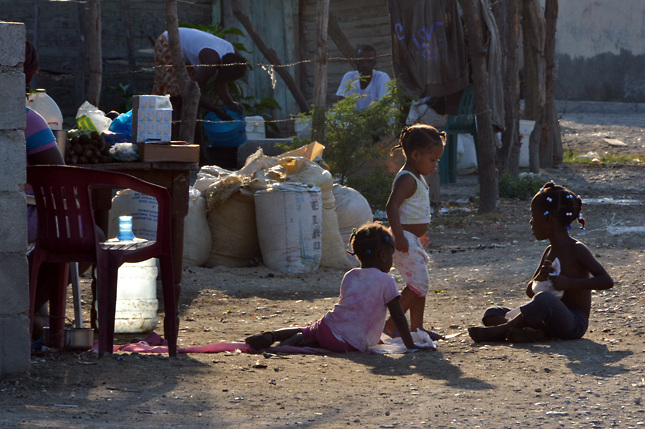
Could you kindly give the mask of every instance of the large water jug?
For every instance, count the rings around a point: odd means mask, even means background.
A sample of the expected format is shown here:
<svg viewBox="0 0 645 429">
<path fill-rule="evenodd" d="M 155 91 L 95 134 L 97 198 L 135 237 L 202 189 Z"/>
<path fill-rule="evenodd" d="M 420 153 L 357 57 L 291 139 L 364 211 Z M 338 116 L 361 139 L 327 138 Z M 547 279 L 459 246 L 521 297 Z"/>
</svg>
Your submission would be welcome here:
<svg viewBox="0 0 645 429">
<path fill-rule="evenodd" d="M 138 263 L 124 263 L 118 268 L 117 287 L 117 296 L 115 314 L 115 333 L 139 333 L 152 331 L 157 325 L 157 312 L 158 308 L 157 291 L 157 277 L 158 271 L 155 257 Z M 129 243 L 143 240 L 134 236 L 132 229 L 132 216 L 119 216 L 119 231 L 117 237 L 108 241 Z"/>
<path fill-rule="evenodd" d="M 157 270 L 156 259 L 152 258 L 143 262 L 122 264 L 118 271 L 117 294 L 115 317 L 115 333 L 140 333 L 153 331 L 158 322 L 157 315 L 158 306 L 157 291 Z"/>
<path fill-rule="evenodd" d="M 63 116 L 59 107 L 55 101 L 47 94 L 45 89 L 36 89 L 35 92 L 28 95 L 26 103 L 26 107 L 28 107 L 40 114 L 47 122 L 51 130 L 62 130 L 63 122 Z"/>
</svg>

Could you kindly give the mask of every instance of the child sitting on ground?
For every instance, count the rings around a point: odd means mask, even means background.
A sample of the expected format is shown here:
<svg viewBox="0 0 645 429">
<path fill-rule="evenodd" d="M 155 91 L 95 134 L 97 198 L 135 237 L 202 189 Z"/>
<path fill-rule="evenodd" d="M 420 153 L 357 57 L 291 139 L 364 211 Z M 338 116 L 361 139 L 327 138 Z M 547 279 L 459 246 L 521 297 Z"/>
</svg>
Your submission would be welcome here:
<svg viewBox="0 0 645 429">
<path fill-rule="evenodd" d="M 361 266 L 347 272 L 342 280 L 339 301 L 334 308 L 311 326 L 299 328 L 286 328 L 247 337 L 245 341 L 254 351 L 269 347 L 276 341 L 281 341 L 280 345 L 320 347 L 333 352 L 367 351 L 367 349 L 379 343 L 388 309 L 400 333 L 403 342 L 408 349 L 432 349 L 428 347 L 416 346 L 412 339 L 407 322 L 400 304 L 400 297 L 395 280 L 388 273 L 391 268 L 395 244 L 393 238 L 385 227 L 377 223 L 365 224 L 350 237 L 350 245 Z"/>
<path fill-rule="evenodd" d="M 501 341 L 508 340 L 516 342 L 540 340 L 546 336 L 564 339 L 574 339 L 581 338 L 587 330 L 591 304 L 591 290 L 603 290 L 613 287 L 613 280 L 602 266 L 594 257 L 585 244 L 569 236 L 568 230 L 575 219 L 584 227 L 585 221 L 581 214 L 582 202 L 580 198 L 565 187 L 549 182 L 533 197 L 531 204 L 531 228 L 536 240 L 549 240 L 550 244 L 543 253 L 540 264 L 527 288 L 526 292 L 531 301 L 519 307 L 519 314 L 508 318 L 509 308 L 495 307 L 487 309 L 483 319 L 484 327 L 471 327 L 468 331 L 474 342 Z M 551 280 L 554 291 L 564 291 L 560 300 L 559 294 L 544 290 L 536 292 L 533 286 L 534 281 L 542 282 L 547 280 Z M 557 259 L 561 267 L 558 275 L 552 263 Z"/>
</svg>

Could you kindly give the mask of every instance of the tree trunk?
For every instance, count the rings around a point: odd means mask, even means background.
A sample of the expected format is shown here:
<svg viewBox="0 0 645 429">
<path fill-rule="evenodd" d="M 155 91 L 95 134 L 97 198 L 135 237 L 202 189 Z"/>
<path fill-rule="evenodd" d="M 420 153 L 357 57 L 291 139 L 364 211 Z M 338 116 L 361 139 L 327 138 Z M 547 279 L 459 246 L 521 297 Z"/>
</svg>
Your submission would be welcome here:
<svg viewBox="0 0 645 429">
<path fill-rule="evenodd" d="M 518 57 L 519 23 L 520 11 L 518 2 L 511 1 L 498 3 L 496 18 L 502 46 L 504 94 L 505 129 L 502 135 L 502 146 L 498 153 L 498 164 L 500 173 L 508 173 L 516 177 L 519 172 L 519 160 L 521 145 L 519 134 L 519 64 Z"/>
<path fill-rule="evenodd" d="M 200 95 L 201 93 L 198 84 L 190 79 L 186 69 L 181 48 L 178 29 L 178 21 L 176 0 L 166 0 L 166 20 L 169 44 L 172 58 L 173 70 L 174 75 L 179 87 L 181 99 L 181 121 L 179 135 L 180 140 L 192 143 L 195 137 L 195 128 Z"/>
<path fill-rule="evenodd" d="M 544 78 L 545 69 L 544 56 L 545 28 L 546 24 L 542 11 L 540 0 L 523 0 L 522 5 L 522 22 L 523 44 L 524 62 L 523 67 L 525 108 L 524 109 L 524 119 L 537 120 L 540 115 L 544 101 Z"/>
<path fill-rule="evenodd" d="M 327 46 L 329 15 L 330 4 L 328 0 L 317 0 L 317 11 L 318 23 L 316 41 L 316 48 L 314 58 L 314 82 L 313 103 L 315 106 L 312 124 L 313 140 L 321 140 L 324 134 L 324 119 L 326 104 L 327 82 Z"/>
<path fill-rule="evenodd" d="M 480 197 L 479 212 L 484 213 L 495 212 L 497 208 L 498 190 L 497 172 L 495 159 L 496 151 L 492 126 L 489 97 L 489 78 L 486 65 L 486 55 L 484 50 L 481 14 L 482 0 L 463 0 L 461 3 L 464 13 L 469 40 L 469 48 L 472 66 L 472 73 L 474 92 L 475 110 L 477 117 L 479 152 L 478 162 L 479 166 Z"/>
<path fill-rule="evenodd" d="M 87 101 L 98 108 L 100 102 L 102 81 L 102 59 L 101 36 L 101 10 L 99 0 L 89 0 L 88 5 L 89 8 L 88 27 L 89 62 L 89 78 L 87 94 Z"/>
<path fill-rule="evenodd" d="M 534 173 L 539 173 L 540 167 L 540 142 L 543 134 L 541 124 L 542 111 L 544 107 L 546 90 L 545 85 L 545 65 L 544 56 L 545 30 L 546 23 L 542 11 L 540 0 L 523 0 L 522 7 L 522 24 L 524 47 L 524 64 L 523 68 L 524 80 L 524 97 L 525 101 L 524 118 L 536 121 L 536 124 L 529 140 L 529 170 Z"/>
<path fill-rule="evenodd" d="M 543 158 L 545 161 L 544 167 L 552 167 L 561 163 L 563 155 L 560 129 L 555 106 L 555 57 L 556 27 L 559 7 L 558 0 L 547 0 L 545 6 L 546 29 L 545 44 L 545 102 L 543 128 L 546 131 L 542 137 L 543 141 L 547 139 L 543 146 L 546 152 Z"/>
</svg>

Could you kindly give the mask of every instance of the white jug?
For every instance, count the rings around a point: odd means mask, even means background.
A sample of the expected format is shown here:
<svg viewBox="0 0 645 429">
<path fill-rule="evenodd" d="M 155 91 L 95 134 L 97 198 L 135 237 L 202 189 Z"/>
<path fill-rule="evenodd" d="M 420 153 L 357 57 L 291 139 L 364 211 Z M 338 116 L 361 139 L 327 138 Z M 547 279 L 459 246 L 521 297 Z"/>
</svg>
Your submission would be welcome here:
<svg viewBox="0 0 645 429">
<path fill-rule="evenodd" d="M 26 103 L 26 107 L 36 111 L 38 113 L 45 119 L 52 130 L 62 130 L 63 122 L 63 117 L 60 108 L 52 98 L 47 94 L 45 89 L 36 89 L 34 93 L 28 95 Z"/>
</svg>

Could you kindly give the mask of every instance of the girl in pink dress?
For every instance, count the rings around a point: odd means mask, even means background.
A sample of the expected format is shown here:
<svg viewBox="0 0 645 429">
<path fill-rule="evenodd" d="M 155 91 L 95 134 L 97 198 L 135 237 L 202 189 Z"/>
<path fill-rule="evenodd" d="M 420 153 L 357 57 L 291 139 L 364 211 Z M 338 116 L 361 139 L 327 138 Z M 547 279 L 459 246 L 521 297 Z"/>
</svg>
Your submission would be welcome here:
<svg viewBox="0 0 645 429">
<path fill-rule="evenodd" d="M 280 345 L 319 347 L 334 352 L 364 351 L 379 343 L 388 311 L 401 335 L 404 345 L 410 349 L 425 349 L 414 344 L 400 302 L 400 295 L 395 281 L 388 273 L 391 268 L 395 244 L 392 236 L 386 228 L 376 222 L 363 226 L 351 235 L 350 244 L 354 254 L 362 265 L 347 272 L 342 280 L 339 301 L 334 308 L 313 324 L 307 327 L 289 328 L 266 332 L 248 337 L 245 341 L 252 349 L 257 350 L 269 347 L 276 341 L 281 341 Z"/>
</svg>

